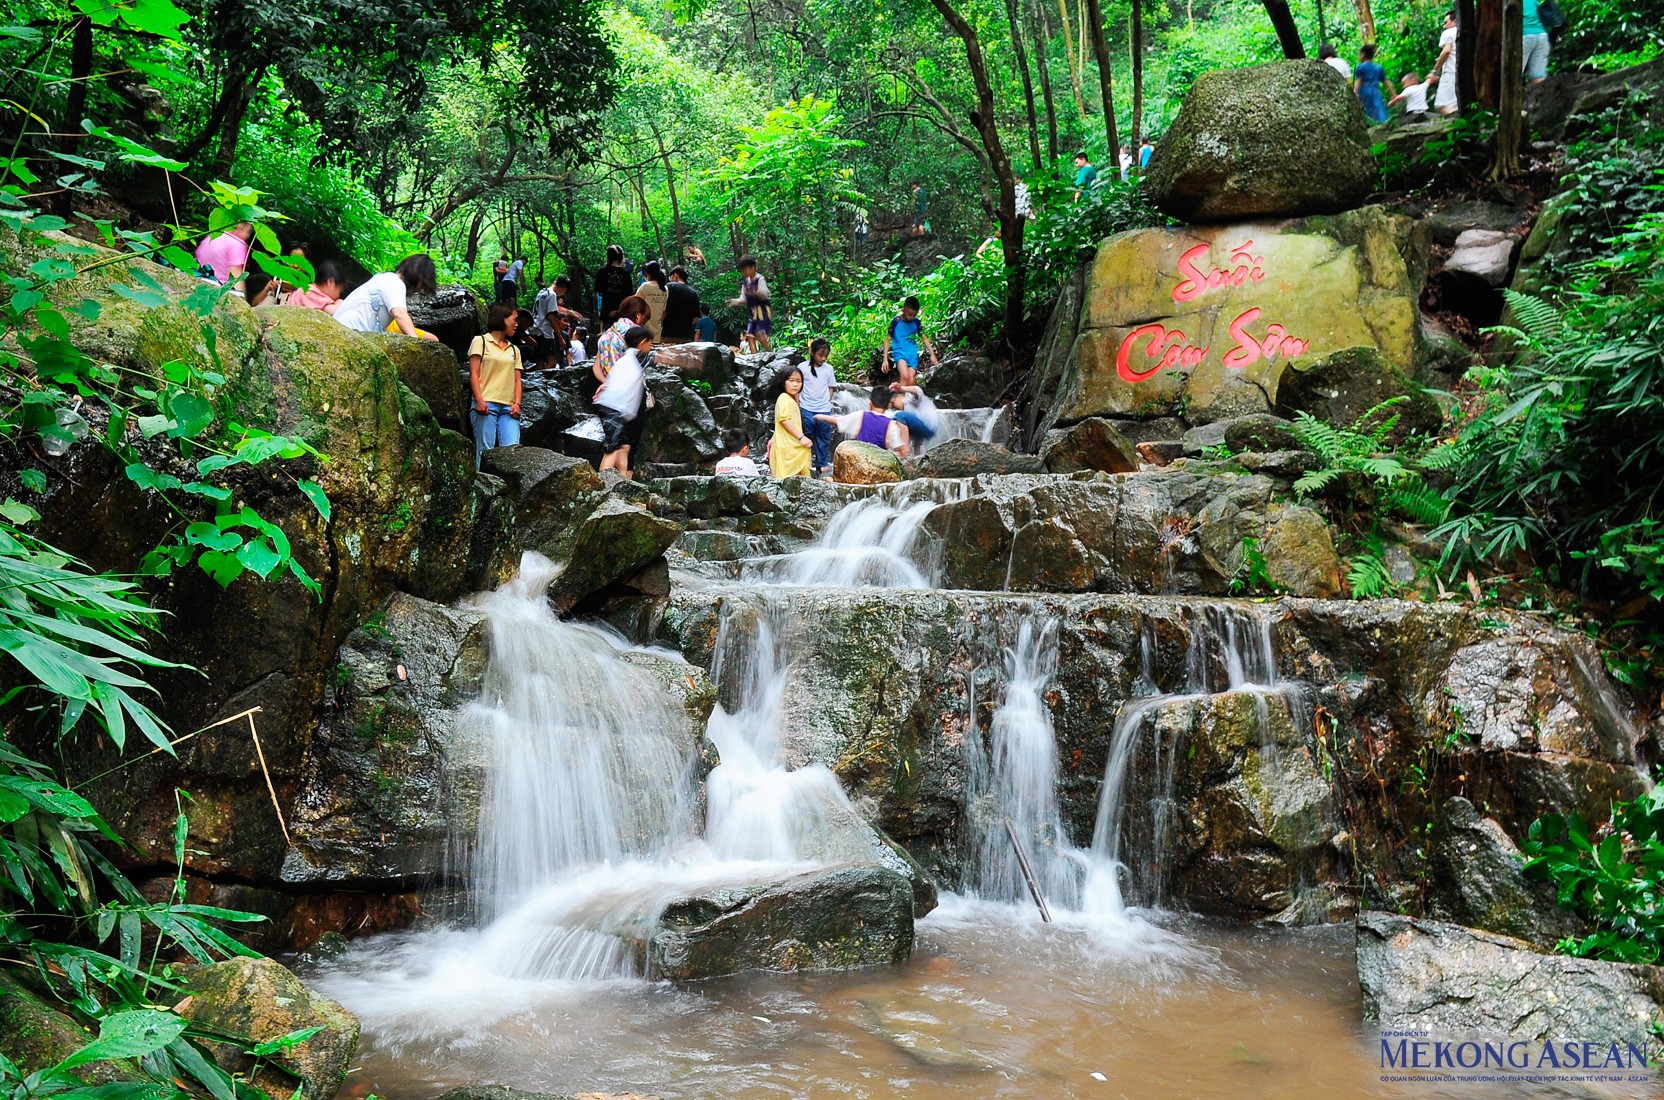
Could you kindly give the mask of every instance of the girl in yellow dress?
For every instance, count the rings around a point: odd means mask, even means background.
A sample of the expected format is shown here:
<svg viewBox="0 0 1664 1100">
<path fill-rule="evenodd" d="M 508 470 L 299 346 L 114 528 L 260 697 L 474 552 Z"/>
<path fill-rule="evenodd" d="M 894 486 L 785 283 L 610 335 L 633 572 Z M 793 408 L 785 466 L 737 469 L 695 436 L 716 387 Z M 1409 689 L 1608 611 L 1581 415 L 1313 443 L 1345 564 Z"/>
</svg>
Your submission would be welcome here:
<svg viewBox="0 0 1664 1100">
<path fill-rule="evenodd" d="M 776 400 L 774 421 L 775 425 L 770 447 L 769 460 L 771 473 L 777 478 L 809 476 L 811 472 L 811 443 L 803 428 L 801 413 L 797 399 L 803 389 L 803 376 L 800 368 L 792 367 L 784 379 L 784 391 Z"/>
</svg>

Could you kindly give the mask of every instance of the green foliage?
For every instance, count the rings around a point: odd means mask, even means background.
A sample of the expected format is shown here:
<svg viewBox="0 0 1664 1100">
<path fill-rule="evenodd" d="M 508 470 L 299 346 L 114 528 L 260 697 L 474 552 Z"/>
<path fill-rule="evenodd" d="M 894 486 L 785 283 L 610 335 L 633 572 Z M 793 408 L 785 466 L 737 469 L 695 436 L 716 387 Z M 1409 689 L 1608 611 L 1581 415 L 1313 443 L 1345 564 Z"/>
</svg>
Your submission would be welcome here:
<svg viewBox="0 0 1664 1100">
<path fill-rule="evenodd" d="M 1458 509 L 1434 534 L 1445 541 L 1445 561 L 1461 565 L 1530 552 L 1551 572 L 1566 572 L 1578 562 L 1585 582 L 1600 578 L 1657 598 L 1664 595 L 1664 516 L 1655 505 L 1655 488 L 1664 464 L 1664 216 L 1654 214 L 1610 241 L 1610 257 L 1582 266 L 1562 294 L 1562 310 L 1510 297 L 1519 326 L 1507 330 L 1528 352 L 1517 364 L 1471 374 L 1480 387 L 1478 410 L 1452 441 L 1427 456 L 1426 465 L 1448 471 Z"/>
<path fill-rule="evenodd" d="M 1278 587 L 1270 577 L 1268 561 L 1260 547 L 1259 540 L 1252 536 L 1244 536 L 1241 543 L 1242 555 L 1240 564 L 1230 583 L 1230 594 L 1237 595 L 1277 592 Z"/>
<path fill-rule="evenodd" d="M 1302 446 L 1316 454 L 1322 465 L 1295 481 L 1294 490 L 1304 497 L 1327 496 L 1345 511 L 1393 511 L 1414 522 L 1437 522 L 1449 508 L 1416 472 L 1413 456 L 1399 453 L 1388 441 L 1398 427 L 1400 414 L 1388 411 L 1409 399 L 1401 395 L 1383 402 L 1364 413 L 1349 429 L 1329 424 L 1303 412 L 1296 415 L 1291 431 Z M 1404 444 L 1411 452 L 1420 449 L 1414 442 Z"/>
<path fill-rule="evenodd" d="M 1582 62 L 1602 71 L 1611 71 L 1650 60 L 1664 51 L 1664 4 L 1656 0 L 1565 0 L 1563 6 L 1569 24 L 1556 41 L 1555 50 L 1562 66 Z"/>
<path fill-rule="evenodd" d="M 1621 962 L 1653 964 L 1664 954 L 1664 785 L 1632 801 L 1614 804 L 1611 824 L 1597 832 L 1578 814 L 1549 814 L 1533 823 L 1521 848 L 1526 857 L 1526 877 L 1553 884 L 1560 905 L 1596 925 L 1596 930 L 1584 938 L 1568 937 L 1557 946 L 1564 953 Z"/>
</svg>

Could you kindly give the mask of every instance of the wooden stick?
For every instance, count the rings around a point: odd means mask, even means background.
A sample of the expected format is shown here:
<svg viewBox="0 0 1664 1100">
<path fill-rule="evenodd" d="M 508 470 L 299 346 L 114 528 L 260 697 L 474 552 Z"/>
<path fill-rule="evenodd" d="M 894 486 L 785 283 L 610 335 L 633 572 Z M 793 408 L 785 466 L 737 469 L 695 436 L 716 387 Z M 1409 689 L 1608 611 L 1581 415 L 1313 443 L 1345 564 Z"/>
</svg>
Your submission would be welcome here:
<svg viewBox="0 0 1664 1100">
<path fill-rule="evenodd" d="M 1022 844 L 1010 819 L 1006 818 L 1004 822 L 1005 829 L 1013 845 L 1021 872 L 1033 899 L 1040 913 L 1043 922 L 1050 923 L 1051 919 L 1046 903 L 1032 872 Z"/>
<path fill-rule="evenodd" d="M 260 765 L 282 833 L 287 844 L 292 846 L 293 842 L 287 830 L 279 800 L 264 757 L 253 716 L 262 708 L 256 707 L 245 712 L 250 727 L 251 735 Z"/>
</svg>

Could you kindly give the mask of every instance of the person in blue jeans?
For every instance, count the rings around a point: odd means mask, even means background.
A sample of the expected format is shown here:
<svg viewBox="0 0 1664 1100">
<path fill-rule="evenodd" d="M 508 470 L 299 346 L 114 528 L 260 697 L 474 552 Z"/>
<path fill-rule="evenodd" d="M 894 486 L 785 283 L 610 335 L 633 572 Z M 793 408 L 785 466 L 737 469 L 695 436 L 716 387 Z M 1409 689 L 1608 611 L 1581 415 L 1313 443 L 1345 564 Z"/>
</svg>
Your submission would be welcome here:
<svg viewBox="0 0 1664 1100">
<path fill-rule="evenodd" d="M 1372 43 L 1361 46 L 1359 63 L 1353 70 L 1353 86 L 1366 118 L 1373 124 L 1378 125 L 1387 121 L 1388 117 L 1386 98 L 1382 91 L 1387 77 L 1384 68 L 1375 61 L 1377 46 Z"/>
<path fill-rule="evenodd" d="M 518 445 L 520 438 L 519 416 L 521 409 L 523 364 L 520 349 L 514 342 L 519 313 L 512 304 L 500 302 L 491 306 L 485 335 L 475 337 L 468 350 L 470 391 L 473 403 L 470 418 L 474 439 L 476 470 L 486 449 Z"/>
<path fill-rule="evenodd" d="M 816 414 L 832 414 L 834 410 L 830 389 L 836 382 L 835 370 L 829 364 L 831 345 L 825 338 L 817 338 L 811 343 L 809 360 L 802 368 L 803 386 L 798 398 L 803 427 L 811 442 L 813 476 L 831 475 L 833 424 L 816 419 Z"/>
<path fill-rule="evenodd" d="M 1542 83 L 1546 78 L 1551 45 L 1549 32 L 1542 18 L 1538 0 L 1523 0 L 1522 11 L 1523 57 L 1522 65 L 1525 78 L 1529 83 Z"/>
<path fill-rule="evenodd" d="M 930 353 L 932 366 L 939 366 L 939 361 L 932 345 L 922 331 L 922 324 L 919 320 L 920 304 L 916 297 L 910 296 L 904 299 L 901 313 L 893 319 L 887 332 L 878 372 L 881 378 L 889 374 L 890 364 L 894 361 L 900 383 L 908 386 L 915 385 L 920 359 L 920 343 Z"/>
</svg>

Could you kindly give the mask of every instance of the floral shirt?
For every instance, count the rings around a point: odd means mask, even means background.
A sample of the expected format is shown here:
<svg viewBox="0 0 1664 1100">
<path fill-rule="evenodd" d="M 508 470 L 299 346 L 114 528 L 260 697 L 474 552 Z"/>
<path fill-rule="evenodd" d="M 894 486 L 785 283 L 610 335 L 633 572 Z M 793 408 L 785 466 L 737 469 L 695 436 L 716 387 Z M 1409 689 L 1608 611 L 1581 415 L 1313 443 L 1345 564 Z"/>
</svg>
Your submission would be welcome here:
<svg viewBox="0 0 1664 1100">
<path fill-rule="evenodd" d="M 635 325 L 629 318 L 620 317 L 598 340 L 596 362 L 602 375 L 608 374 L 619 357 L 626 349 L 624 338 L 626 332 Z"/>
</svg>

